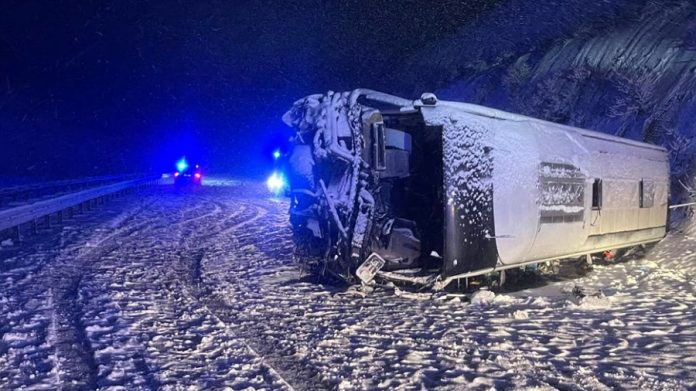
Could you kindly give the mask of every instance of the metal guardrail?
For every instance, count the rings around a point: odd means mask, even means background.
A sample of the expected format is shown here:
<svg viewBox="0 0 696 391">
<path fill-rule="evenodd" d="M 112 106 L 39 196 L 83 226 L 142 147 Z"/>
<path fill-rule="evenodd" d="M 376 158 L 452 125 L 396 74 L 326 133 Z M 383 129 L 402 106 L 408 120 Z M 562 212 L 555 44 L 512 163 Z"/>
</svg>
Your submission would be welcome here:
<svg viewBox="0 0 696 391">
<path fill-rule="evenodd" d="M 55 213 L 60 213 L 62 218 L 62 212 L 76 206 L 95 200 L 138 186 L 154 182 L 158 178 L 154 177 L 139 177 L 141 178 L 128 180 L 61 195 L 51 198 L 24 205 L 2 210 L 0 210 L 0 232 L 15 228 L 17 239 L 20 239 L 20 226 L 27 223 L 34 223 L 34 228 L 37 220 L 51 215 Z"/>
<path fill-rule="evenodd" d="M 50 197 L 59 194 L 66 194 L 85 189 L 122 181 L 141 178 L 143 174 L 133 174 L 131 175 L 122 175 L 91 177 L 44 182 L 26 184 L 0 188 L 0 208 L 10 207 L 14 204 L 19 203 L 28 203 L 38 198 Z"/>
<path fill-rule="evenodd" d="M 696 205 L 696 202 L 688 202 L 690 203 L 685 203 L 673 205 L 671 205 L 667 208 L 672 209 L 673 209 L 685 207 L 691 207 Z"/>
</svg>

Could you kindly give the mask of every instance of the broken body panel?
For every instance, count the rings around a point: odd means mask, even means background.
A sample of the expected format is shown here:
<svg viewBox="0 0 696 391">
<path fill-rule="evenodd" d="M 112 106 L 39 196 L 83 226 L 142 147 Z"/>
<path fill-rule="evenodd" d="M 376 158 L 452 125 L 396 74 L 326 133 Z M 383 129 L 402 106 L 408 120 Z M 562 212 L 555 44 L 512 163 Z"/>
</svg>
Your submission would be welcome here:
<svg viewBox="0 0 696 391">
<path fill-rule="evenodd" d="M 289 161 L 291 193 L 291 214 L 297 257 L 305 264 L 351 281 L 357 268 L 373 253 L 384 259 L 384 270 L 420 267 L 437 269 L 444 284 L 454 279 L 552 259 L 580 256 L 588 253 L 657 241 L 665 235 L 670 170 L 664 148 L 469 104 L 440 101 L 431 93 L 413 101 L 369 90 L 348 92 L 316 94 L 297 101 L 283 120 L 297 131 Z"/>
</svg>

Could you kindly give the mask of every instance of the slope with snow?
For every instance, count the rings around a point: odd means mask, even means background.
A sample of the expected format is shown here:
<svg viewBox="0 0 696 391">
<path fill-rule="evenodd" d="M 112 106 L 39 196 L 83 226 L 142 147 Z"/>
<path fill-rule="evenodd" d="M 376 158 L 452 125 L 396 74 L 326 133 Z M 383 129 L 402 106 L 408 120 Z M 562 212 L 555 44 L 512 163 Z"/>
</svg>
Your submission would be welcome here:
<svg viewBox="0 0 696 391">
<path fill-rule="evenodd" d="M 539 1 L 505 0 L 450 38 L 435 42 L 399 64 L 399 70 L 390 76 L 389 84 L 403 88 L 393 92 L 408 96 L 418 96 L 425 91 L 434 91 L 440 98 L 479 104 L 553 121 L 663 145 L 670 150 L 673 176 L 683 179 L 692 173 L 696 149 L 694 123 L 696 119 L 696 4 L 692 1 L 617 0 L 600 2 L 543 0 Z"/>
</svg>

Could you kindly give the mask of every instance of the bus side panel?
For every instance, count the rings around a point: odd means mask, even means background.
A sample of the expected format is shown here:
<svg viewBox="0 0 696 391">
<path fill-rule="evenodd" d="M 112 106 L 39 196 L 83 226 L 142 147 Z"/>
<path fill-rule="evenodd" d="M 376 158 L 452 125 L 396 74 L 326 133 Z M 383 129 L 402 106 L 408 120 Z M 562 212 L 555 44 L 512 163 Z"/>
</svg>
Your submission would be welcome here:
<svg viewBox="0 0 696 391">
<path fill-rule="evenodd" d="M 488 124 L 471 115 L 442 108 L 435 107 L 421 109 L 427 125 L 442 126 L 443 154 L 443 185 L 445 193 L 444 261 L 442 273 L 445 277 L 494 267 L 497 260 L 494 219 L 493 174 L 493 155 L 491 146 L 492 130 Z"/>
<path fill-rule="evenodd" d="M 537 202 L 538 192 L 539 150 L 534 133 L 529 131 L 528 124 L 519 122 L 491 119 L 489 120 L 495 127 L 495 136 L 493 144 L 494 156 L 493 184 L 494 202 L 495 207 L 494 211 L 496 232 L 496 240 L 500 263 L 506 265 L 518 263 L 526 259 L 538 233 L 539 213 Z"/>
</svg>

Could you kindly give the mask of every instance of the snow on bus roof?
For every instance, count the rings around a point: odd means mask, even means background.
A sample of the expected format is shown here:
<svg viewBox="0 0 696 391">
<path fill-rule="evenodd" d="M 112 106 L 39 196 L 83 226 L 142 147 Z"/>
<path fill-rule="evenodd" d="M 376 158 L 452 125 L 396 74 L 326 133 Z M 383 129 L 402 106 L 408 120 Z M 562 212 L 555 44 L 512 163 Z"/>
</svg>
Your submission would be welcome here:
<svg viewBox="0 0 696 391">
<path fill-rule="evenodd" d="M 421 96 L 435 101 L 432 103 L 425 103 L 421 98 L 413 101 L 393 95 L 369 89 L 356 89 L 351 94 L 354 100 L 361 96 L 366 99 L 399 107 L 401 111 L 407 111 L 415 109 L 419 107 L 435 107 L 440 106 L 448 107 L 471 114 L 496 119 L 523 122 L 530 122 L 553 127 L 563 130 L 577 133 L 586 137 L 604 140 L 636 147 L 650 149 L 667 153 L 666 148 L 656 145 L 611 135 L 597 131 L 580 128 L 526 116 L 484 106 L 461 102 L 454 101 L 438 100 L 433 93 L 425 93 Z"/>
<path fill-rule="evenodd" d="M 452 101 L 438 101 L 436 105 L 428 105 L 431 106 L 442 106 L 449 107 L 475 115 L 496 119 L 523 122 L 532 122 L 558 128 L 563 130 L 577 133 L 587 137 L 620 143 L 637 147 L 651 149 L 666 152 L 667 150 L 663 147 L 652 144 L 615 136 L 600 132 L 557 123 L 513 113 L 478 105 L 467 103 Z"/>
</svg>

